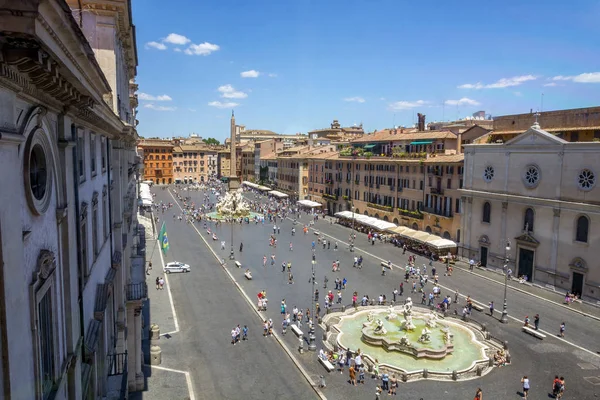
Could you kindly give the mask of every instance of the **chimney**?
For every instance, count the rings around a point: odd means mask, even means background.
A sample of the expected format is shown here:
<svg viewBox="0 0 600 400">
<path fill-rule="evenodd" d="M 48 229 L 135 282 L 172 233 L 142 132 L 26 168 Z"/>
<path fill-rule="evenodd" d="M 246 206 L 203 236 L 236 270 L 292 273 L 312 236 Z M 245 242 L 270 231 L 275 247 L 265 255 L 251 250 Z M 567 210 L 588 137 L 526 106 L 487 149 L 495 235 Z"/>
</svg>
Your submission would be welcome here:
<svg viewBox="0 0 600 400">
<path fill-rule="evenodd" d="M 457 136 L 457 154 L 463 153 L 462 152 L 462 133 L 459 133 Z"/>
</svg>

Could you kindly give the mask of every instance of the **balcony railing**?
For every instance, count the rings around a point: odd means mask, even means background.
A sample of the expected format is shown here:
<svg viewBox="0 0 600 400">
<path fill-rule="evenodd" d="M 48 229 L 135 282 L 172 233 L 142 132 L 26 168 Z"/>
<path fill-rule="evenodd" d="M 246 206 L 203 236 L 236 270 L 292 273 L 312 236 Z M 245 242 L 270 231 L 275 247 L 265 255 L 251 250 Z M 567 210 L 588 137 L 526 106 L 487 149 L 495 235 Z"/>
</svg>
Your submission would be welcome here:
<svg viewBox="0 0 600 400">
<path fill-rule="evenodd" d="M 400 215 L 406 216 L 412 218 L 419 219 L 423 219 L 424 217 L 422 213 L 418 211 L 414 211 L 403 209 L 398 209 Z"/>
<path fill-rule="evenodd" d="M 138 283 L 132 283 L 126 285 L 126 294 L 128 302 L 129 301 L 145 300 L 147 297 L 148 290 L 146 282 L 142 282 Z"/>
<path fill-rule="evenodd" d="M 123 353 L 111 354 L 107 356 L 108 376 L 108 386 L 107 390 L 112 394 L 111 398 L 116 398 L 117 393 L 121 399 L 126 398 L 128 393 L 128 381 L 127 352 Z"/>
<path fill-rule="evenodd" d="M 333 200 L 336 200 L 337 202 L 338 197 L 337 195 L 327 194 L 326 193 L 322 195 L 322 197 Z"/>
<path fill-rule="evenodd" d="M 368 208 L 372 208 L 380 210 L 389 212 L 393 212 L 393 207 L 389 206 L 381 205 L 373 203 L 367 203 Z"/>
<path fill-rule="evenodd" d="M 440 216 L 448 218 L 452 218 L 452 216 L 453 216 L 451 212 L 445 212 L 441 209 L 433 207 L 423 207 L 423 212 Z"/>
<path fill-rule="evenodd" d="M 440 187 L 431 187 L 430 189 L 430 193 L 432 194 L 443 195 L 444 191 L 444 189 Z"/>
</svg>

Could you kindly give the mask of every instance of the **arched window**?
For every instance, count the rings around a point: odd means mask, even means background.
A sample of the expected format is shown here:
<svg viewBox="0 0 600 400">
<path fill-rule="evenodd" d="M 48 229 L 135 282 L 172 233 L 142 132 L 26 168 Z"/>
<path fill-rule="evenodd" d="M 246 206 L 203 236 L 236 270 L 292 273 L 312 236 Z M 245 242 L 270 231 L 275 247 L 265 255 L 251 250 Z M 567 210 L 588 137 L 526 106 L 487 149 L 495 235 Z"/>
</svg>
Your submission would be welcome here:
<svg viewBox="0 0 600 400">
<path fill-rule="evenodd" d="M 427 226 L 426 228 L 426 232 L 430 234 L 432 233 L 432 230 L 430 226 Z"/>
<path fill-rule="evenodd" d="M 581 215 L 583 216 L 581 216 L 577 218 L 576 229 L 576 241 L 581 242 L 587 243 L 588 241 L 589 225 L 589 220 L 587 216 L 586 216 Z"/>
<path fill-rule="evenodd" d="M 525 210 L 524 219 L 524 231 L 527 232 L 533 232 L 534 226 L 534 212 L 532 208 L 528 208 Z"/>
<path fill-rule="evenodd" d="M 491 205 L 489 202 L 485 202 L 483 206 L 482 221 L 486 223 L 490 223 L 491 221 Z"/>
<path fill-rule="evenodd" d="M 443 238 L 446 239 L 451 239 L 451 236 L 449 232 L 447 231 L 446 230 L 443 234 Z"/>
<path fill-rule="evenodd" d="M 417 223 L 416 222 L 412 224 L 412 229 L 414 230 L 418 230 L 419 228 Z"/>
</svg>

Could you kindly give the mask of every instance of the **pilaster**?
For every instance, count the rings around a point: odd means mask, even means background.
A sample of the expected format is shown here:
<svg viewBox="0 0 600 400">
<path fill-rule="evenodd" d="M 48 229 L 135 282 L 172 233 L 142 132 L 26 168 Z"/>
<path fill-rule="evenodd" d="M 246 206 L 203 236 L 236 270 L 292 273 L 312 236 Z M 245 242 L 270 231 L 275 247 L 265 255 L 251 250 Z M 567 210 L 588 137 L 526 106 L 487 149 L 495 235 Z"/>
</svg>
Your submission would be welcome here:
<svg viewBox="0 0 600 400">
<path fill-rule="evenodd" d="M 550 269 L 555 272 L 554 278 L 556 279 L 557 275 L 557 261 L 558 257 L 559 237 L 560 215 L 560 209 L 555 208 L 553 211 L 553 217 L 552 240 L 552 249 L 550 263 Z"/>
</svg>

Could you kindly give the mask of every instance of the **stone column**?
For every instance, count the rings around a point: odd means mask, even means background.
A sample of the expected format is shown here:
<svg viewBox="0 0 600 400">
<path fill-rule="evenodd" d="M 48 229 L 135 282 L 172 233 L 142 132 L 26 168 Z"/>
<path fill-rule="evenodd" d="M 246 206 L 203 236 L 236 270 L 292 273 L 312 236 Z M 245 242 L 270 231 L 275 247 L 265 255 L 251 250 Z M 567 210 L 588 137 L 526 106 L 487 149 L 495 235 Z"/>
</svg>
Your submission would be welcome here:
<svg viewBox="0 0 600 400">
<path fill-rule="evenodd" d="M 559 235 L 560 213 L 560 209 L 554 208 L 553 211 L 553 217 L 552 240 L 552 249 L 550 263 L 550 267 L 556 275 L 557 271 L 557 261 L 558 255 Z M 555 274 L 554 279 L 554 285 L 556 285 L 557 278 Z"/>
<path fill-rule="evenodd" d="M 135 378 L 136 386 L 139 390 L 143 389 L 144 379 L 144 375 L 142 369 L 142 344 L 141 337 L 142 333 L 141 314 L 142 309 L 136 307 L 134 317 L 135 321 L 134 325 L 135 347 L 134 355 L 135 359 Z"/>
</svg>

